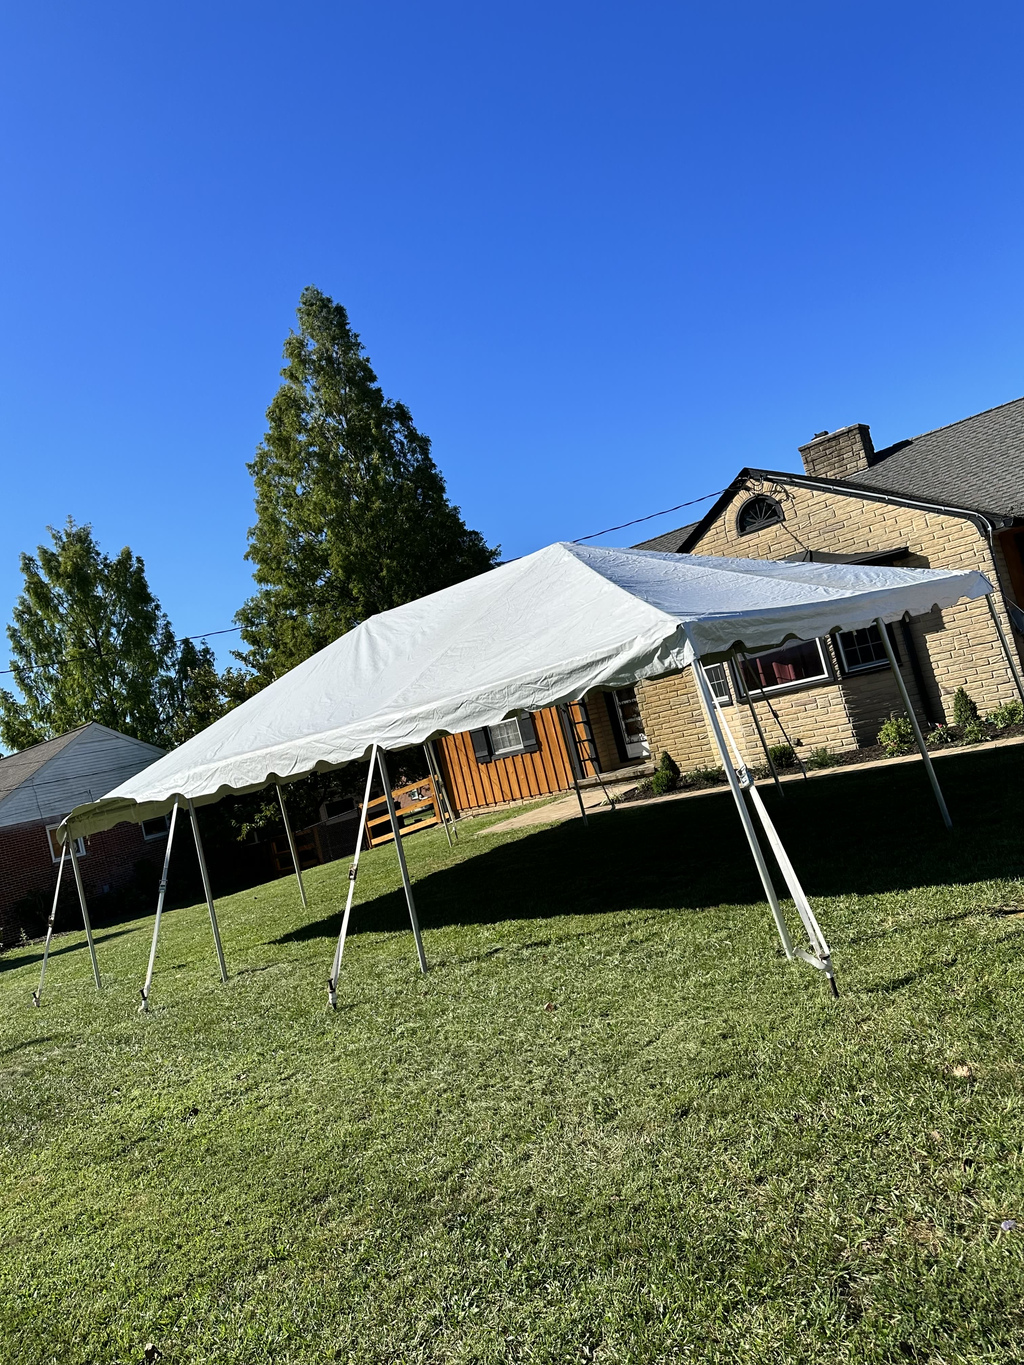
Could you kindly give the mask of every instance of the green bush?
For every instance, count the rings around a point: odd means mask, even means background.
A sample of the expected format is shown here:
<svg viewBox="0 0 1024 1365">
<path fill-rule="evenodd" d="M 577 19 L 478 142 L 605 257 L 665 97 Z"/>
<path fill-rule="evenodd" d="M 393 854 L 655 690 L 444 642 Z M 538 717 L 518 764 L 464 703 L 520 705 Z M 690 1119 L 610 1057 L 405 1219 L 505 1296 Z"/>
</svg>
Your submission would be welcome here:
<svg viewBox="0 0 1024 1365">
<path fill-rule="evenodd" d="M 974 744 L 982 742 L 989 738 L 988 730 L 983 721 L 977 718 L 964 724 L 961 731 L 963 743 L 968 744 Z"/>
<path fill-rule="evenodd" d="M 678 779 L 671 774 L 667 769 L 659 767 L 649 779 L 651 794 L 657 796 L 663 795 L 675 789 Z"/>
<path fill-rule="evenodd" d="M 702 788 L 714 785 L 719 785 L 725 778 L 725 770 L 720 767 L 704 767 L 691 770 L 682 778 L 682 782 L 685 786 L 693 788 Z"/>
<path fill-rule="evenodd" d="M 949 727 L 939 724 L 934 730 L 927 734 L 926 739 L 927 744 L 933 746 L 945 745 L 953 742 L 953 738 L 949 731 Z"/>
<path fill-rule="evenodd" d="M 795 766 L 796 757 L 793 748 L 788 744 L 779 744 L 768 747 L 768 754 L 771 761 L 778 770 Z"/>
<path fill-rule="evenodd" d="M 678 766 L 667 751 L 663 751 L 660 758 L 657 771 L 668 773 L 672 778 L 677 780 L 680 775 L 680 770 Z"/>
<path fill-rule="evenodd" d="M 1024 707 L 1020 700 L 1015 700 L 991 712 L 986 719 L 988 723 L 1002 729 L 1012 725 L 1024 724 Z"/>
<path fill-rule="evenodd" d="M 896 756 L 907 752 L 914 746 L 915 740 L 912 724 L 907 716 L 893 711 L 877 733 L 877 742 L 885 751 L 888 756 Z"/>
<path fill-rule="evenodd" d="M 978 709 L 976 704 L 969 696 L 962 686 L 954 693 L 953 707 L 954 724 L 962 730 L 973 721 L 978 721 Z"/>
<path fill-rule="evenodd" d="M 821 747 L 811 750 L 805 762 L 807 767 L 811 769 L 824 769 L 835 765 L 838 760 L 827 747 Z"/>
</svg>

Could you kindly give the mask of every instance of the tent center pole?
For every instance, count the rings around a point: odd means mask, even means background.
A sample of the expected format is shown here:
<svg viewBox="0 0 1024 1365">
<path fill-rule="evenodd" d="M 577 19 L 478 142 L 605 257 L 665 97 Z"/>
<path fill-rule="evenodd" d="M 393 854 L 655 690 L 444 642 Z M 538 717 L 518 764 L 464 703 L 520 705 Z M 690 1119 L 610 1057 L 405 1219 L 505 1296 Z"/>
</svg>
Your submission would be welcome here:
<svg viewBox="0 0 1024 1365">
<path fill-rule="evenodd" d="M 62 847 L 51 911 L 48 921 L 47 930 L 38 989 L 32 993 L 33 1002 L 36 1007 L 41 1006 L 41 996 L 45 979 L 48 957 L 51 943 L 63 873 L 69 844 L 65 842 Z"/>
<path fill-rule="evenodd" d="M 280 784 L 275 784 L 279 800 L 280 807 L 296 878 L 298 885 L 303 909 L 308 909 L 308 904 L 302 878 L 297 847 L 287 812 L 282 790 Z"/>
<path fill-rule="evenodd" d="M 208 909 L 222 983 L 228 982 L 224 955 L 204 851 L 197 820 L 196 812 L 191 798 L 188 798 L 187 803 L 195 841 L 202 881 Z"/>
<path fill-rule="evenodd" d="M 141 999 L 140 1012 L 148 1012 L 148 1005 L 157 952 L 158 940 L 167 886 L 169 865 L 179 806 L 179 801 L 175 800 L 171 817 L 161 879 L 158 891 L 158 897 L 153 934 L 145 984 L 140 993 Z"/>
<path fill-rule="evenodd" d="M 727 749 L 709 686 L 688 628 L 683 627 L 694 653 L 693 669 L 702 703 L 756 867 L 758 871 L 787 959 L 794 958 L 794 949 L 755 829 Z"/>
<path fill-rule="evenodd" d="M 355 850 L 348 874 L 348 889 L 345 909 L 328 983 L 328 1001 L 331 1009 L 337 1009 L 337 986 L 353 901 L 360 857 L 363 843 L 378 746 L 374 744 L 371 751 L 363 801 L 360 813 Z"/>
<path fill-rule="evenodd" d="M 875 625 L 882 641 L 899 691 L 904 708 L 911 724 L 917 745 L 924 761 L 926 771 L 947 830 L 952 828 L 952 821 L 927 748 L 918 720 L 911 703 L 885 624 L 880 617 L 875 619 Z"/>
<path fill-rule="evenodd" d="M 67 842 L 71 844 L 70 854 L 75 883 L 78 894 L 91 961 L 94 979 L 97 990 L 102 989 L 101 981 L 86 899 L 81 870 L 75 847 L 75 841 L 69 829 L 67 835 Z"/>
<path fill-rule="evenodd" d="M 1024 702 L 1024 684 L 1021 680 L 1019 669 L 1013 658 L 1010 646 L 997 613 L 992 594 L 988 593 L 986 597 L 988 608 L 997 632 L 1004 656 L 1006 660 L 1013 681 L 1020 696 L 1022 702 Z"/>
<path fill-rule="evenodd" d="M 402 839 L 390 784 L 390 779 L 383 748 L 377 748 L 377 759 L 395 843 L 414 938 L 421 972 L 426 974 L 427 966 L 412 889 L 407 867 Z"/>
<path fill-rule="evenodd" d="M 580 786 L 579 761 L 569 721 L 565 704 L 560 704 L 557 709 L 569 760 L 573 783 L 584 825 L 588 827 L 589 823 Z"/>
</svg>

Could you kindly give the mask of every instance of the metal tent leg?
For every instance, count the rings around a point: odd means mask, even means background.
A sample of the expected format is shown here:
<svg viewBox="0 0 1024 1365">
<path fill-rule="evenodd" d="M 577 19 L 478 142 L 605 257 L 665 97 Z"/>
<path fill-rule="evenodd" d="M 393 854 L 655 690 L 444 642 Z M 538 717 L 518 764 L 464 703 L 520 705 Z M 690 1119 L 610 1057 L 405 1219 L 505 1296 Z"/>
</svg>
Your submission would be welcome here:
<svg viewBox="0 0 1024 1365">
<path fill-rule="evenodd" d="M 998 637 L 1013 680 L 1022 701 L 1024 703 L 1024 684 L 1021 680 L 1018 666 L 1014 659 L 1011 649 L 996 610 L 992 594 L 985 594 L 991 616 L 997 631 Z"/>
<path fill-rule="evenodd" d="M 394 837 L 399 864 L 421 971 L 425 974 L 428 970 L 404 850 L 390 785 L 390 779 L 383 749 L 377 748 L 377 760 L 381 778 L 384 786 L 384 793 Z"/>
<path fill-rule="evenodd" d="M 52 906 L 48 922 L 39 985 L 36 991 L 32 993 L 33 1002 L 36 1007 L 41 1006 L 41 996 L 45 979 L 49 952 L 51 943 L 63 873 L 68 850 L 68 843 L 64 842 L 62 848 Z"/>
<path fill-rule="evenodd" d="M 754 861 L 765 891 L 786 957 L 791 960 L 794 956 L 794 949 L 755 829 L 728 752 L 709 685 L 694 648 L 694 673 L 703 705 Z M 687 630 L 687 638 L 693 643 Z"/>
<path fill-rule="evenodd" d="M 934 769 L 931 757 L 929 753 L 894 653 L 886 627 L 881 618 L 876 618 L 875 624 L 882 641 L 906 712 L 911 724 L 919 750 L 922 756 L 928 776 L 944 822 L 948 829 L 952 829 L 952 821 Z"/>
<path fill-rule="evenodd" d="M 207 903 L 222 983 L 228 982 L 224 955 L 204 852 L 193 801 L 189 798 L 187 803 L 196 846 L 198 859 L 204 891 Z"/>
<path fill-rule="evenodd" d="M 585 826 L 589 823 L 579 783 L 579 763 L 574 741 L 567 717 L 565 704 L 560 704 L 557 709 L 573 777 L 573 784 L 577 797 L 581 815 Z"/>
<path fill-rule="evenodd" d="M 145 984 L 140 992 L 141 998 L 140 1012 L 148 1012 L 148 1005 L 157 952 L 158 940 L 167 886 L 169 865 L 179 806 L 177 799 L 173 806 L 161 879 L 159 886 L 154 928 Z"/>
<path fill-rule="evenodd" d="M 94 979 L 97 990 L 102 989 L 102 985 L 97 960 L 90 919 L 87 906 L 83 881 L 78 859 L 74 846 L 75 841 L 71 835 L 71 831 L 67 831 L 67 842 L 71 844 L 71 863 L 83 918 L 83 922 L 90 954 Z"/>
<path fill-rule="evenodd" d="M 784 794 L 775 762 L 772 758 L 760 721 L 757 715 L 753 699 L 748 693 L 748 704 L 751 715 L 774 782 L 775 787 L 781 797 L 784 798 Z"/>
<path fill-rule="evenodd" d="M 302 878 L 297 848 L 285 804 L 282 790 L 279 784 L 276 784 L 276 788 L 283 820 L 293 864 L 294 870 L 300 893 L 301 902 L 304 909 L 308 909 L 308 904 Z"/>
<path fill-rule="evenodd" d="M 434 773 L 431 757 L 428 745 L 424 743 L 423 752 L 427 762 L 428 770 L 434 790 L 436 811 L 444 830 L 449 848 L 452 848 L 452 839 L 445 813 L 443 798 L 441 794 L 438 780 Z"/>
<path fill-rule="evenodd" d="M 428 741 L 426 746 L 428 754 L 433 766 L 434 775 L 447 812 L 451 831 L 456 841 L 460 838 L 455 815 L 441 772 L 439 761 L 433 741 Z"/>
<path fill-rule="evenodd" d="M 353 901 L 360 856 L 362 849 L 378 746 L 374 744 L 371 751 L 363 802 L 361 809 L 355 850 L 348 874 L 348 889 L 345 910 L 328 982 L 328 1001 L 332 1009 L 337 1009 L 337 986 Z"/>
</svg>

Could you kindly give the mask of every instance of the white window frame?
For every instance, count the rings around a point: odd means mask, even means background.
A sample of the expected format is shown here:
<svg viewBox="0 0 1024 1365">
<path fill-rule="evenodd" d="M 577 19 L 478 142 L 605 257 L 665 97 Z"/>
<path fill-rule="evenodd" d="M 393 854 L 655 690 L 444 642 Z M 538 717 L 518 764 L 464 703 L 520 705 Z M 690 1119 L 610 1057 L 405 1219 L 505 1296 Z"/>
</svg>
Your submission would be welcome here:
<svg viewBox="0 0 1024 1365">
<path fill-rule="evenodd" d="M 704 665 L 704 671 L 713 695 L 721 706 L 732 705 L 734 700 L 728 662 Z"/>
<path fill-rule="evenodd" d="M 888 656 L 885 652 L 884 642 L 879 638 L 883 651 L 883 658 L 864 663 L 849 663 L 841 637 L 845 634 L 856 634 L 854 631 L 835 632 L 834 641 L 843 673 L 848 675 L 877 670 L 889 667 Z M 877 632 L 877 626 L 872 625 L 864 629 L 869 631 L 873 630 Z"/>
<path fill-rule="evenodd" d="M 46 826 L 47 839 L 51 854 L 51 862 L 57 864 L 60 860 L 63 846 L 56 843 L 55 839 L 51 837 L 60 828 L 60 822 Z M 76 857 L 86 857 L 86 849 L 84 837 L 80 837 L 74 841 Z"/>
<path fill-rule="evenodd" d="M 752 692 L 747 688 L 742 666 L 743 662 L 757 658 L 759 654 L 741 655 L 734 673 L 745 697 L 770 695 L 793 691 L 835 682 L 835 676 L 829 655 L 823 644 L 822 638 L 818 637 L 813 642 L 817 647 L 822 669 L 821 673 L 794 681 L 776 684 L 756 689 Z M 791 641 L 786 644 L 806 644 L 812 642 L 806 641 Z M 760 654 L 769 654 L 778 652 L 774 650 L 763 650 Z"/>
<path fill-rule="evenodd" d="M 144 841 L 151 841 L 166 837 L 169 831 L 169 816 L 165 814 L 164 816 L 150 817 L 152 819 L 140 822 L 140 827 Z M 147 831 L 145 825 L 159 819 L 163 819 L 165 823 L 163 829 L 152 833 Z"/>
<path fill-rule="evenodd" d="M 507 758 L 524 752 L 526 744 L 523 738 L 519 717 L 514 717 L 494 725 L 486 727 L 488 734 L 488 740 L 493 759 Z M 495 731 L 501 729 L 506 726 L 515 726 L 517 739 L 515 744 L 502 748 L 498 748 L 495 742 Z"/>
</svg>

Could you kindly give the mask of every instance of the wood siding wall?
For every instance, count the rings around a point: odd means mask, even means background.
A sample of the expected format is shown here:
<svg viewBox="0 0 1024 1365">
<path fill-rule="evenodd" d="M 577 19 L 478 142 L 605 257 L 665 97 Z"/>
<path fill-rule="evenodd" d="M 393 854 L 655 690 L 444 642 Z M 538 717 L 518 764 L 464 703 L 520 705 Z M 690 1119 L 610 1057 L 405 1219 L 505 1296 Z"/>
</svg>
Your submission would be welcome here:
<svg viewBox="0 0 1024 1365">
<path fill-rule="evenodd" d="M 439 740 L 437 747 L 441 756 L 446 787 L 459 812 L 566 791 L 572 787 L 572 773 L 556 710 L 550 708 L 532 713 L 540 748 L 532 753 L 521 754 L 481 764 L 477 762 L 468 731 Z M 585 775 L 592 775 L 590 764 L 585 766 Z"/>
</svg>

